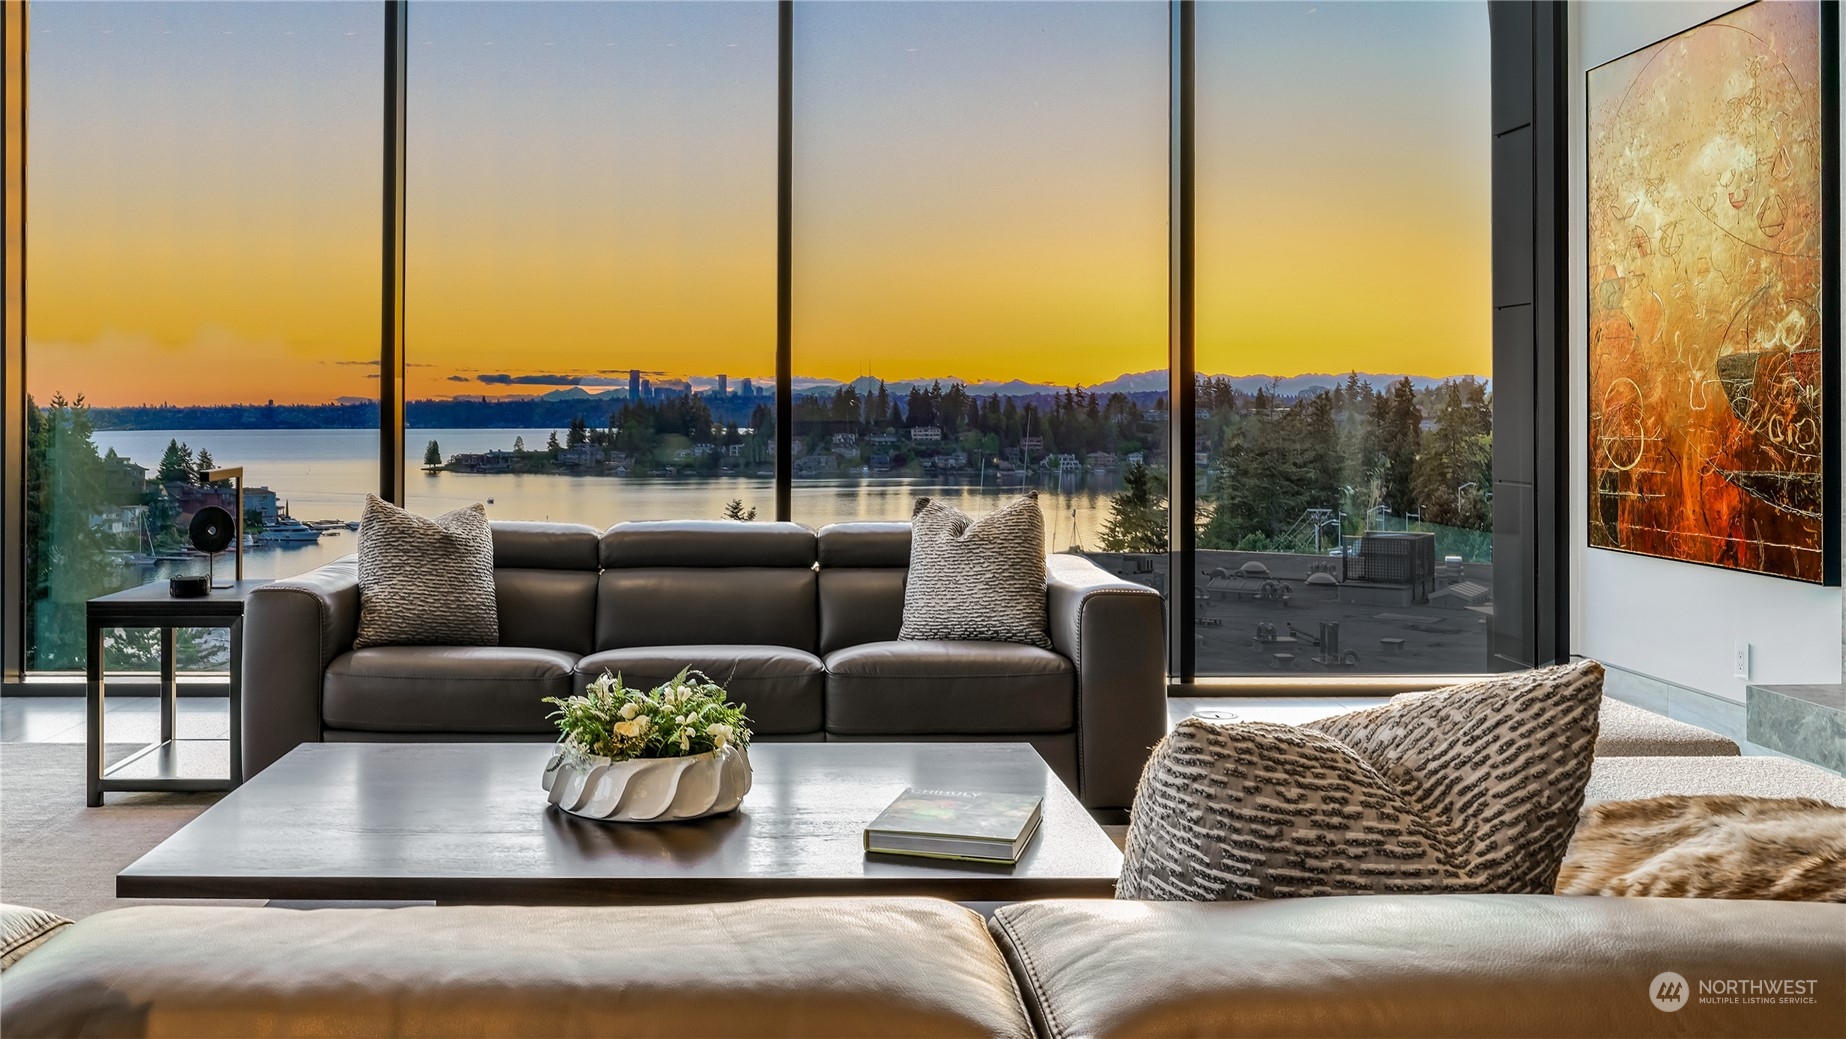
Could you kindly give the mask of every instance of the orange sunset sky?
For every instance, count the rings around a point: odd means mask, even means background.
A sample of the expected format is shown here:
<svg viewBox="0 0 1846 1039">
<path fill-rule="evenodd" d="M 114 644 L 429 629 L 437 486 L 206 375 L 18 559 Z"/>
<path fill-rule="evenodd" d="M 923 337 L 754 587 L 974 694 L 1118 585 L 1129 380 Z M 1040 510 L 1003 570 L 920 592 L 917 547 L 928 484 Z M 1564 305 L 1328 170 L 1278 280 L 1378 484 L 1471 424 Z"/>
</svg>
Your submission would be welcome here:
<svg viewBox="0 0 1846 1039">
<path fill-rule="evenodd" d="M 800 3 L 795 26 L 794 367 L 797 376 L 1092 383 L 1165 365 L 1167 326 L 1167 6 L 1159 3 L 909 3 Z M 93 403 L 317 402 L 373 394 L 378 339 L 381 17 L 373 3 L 35 3 L 29 50 L 28 387 L 38 398 L 83 392 Z M 542 391 L 481 381 L 485 374 L 626 382 L 626 371 L 767 381 L 774 373 L 776 17 L 773 3 L 457 4 L 411 4 L 406 318 L 411 397 Z M 1202 4 L 1199 16 L 1199 370 L 1232 374 L 1344 371 L 1487 375 L 1490 355 L 1486 7 L 1474 3 Z"/>
</svg>

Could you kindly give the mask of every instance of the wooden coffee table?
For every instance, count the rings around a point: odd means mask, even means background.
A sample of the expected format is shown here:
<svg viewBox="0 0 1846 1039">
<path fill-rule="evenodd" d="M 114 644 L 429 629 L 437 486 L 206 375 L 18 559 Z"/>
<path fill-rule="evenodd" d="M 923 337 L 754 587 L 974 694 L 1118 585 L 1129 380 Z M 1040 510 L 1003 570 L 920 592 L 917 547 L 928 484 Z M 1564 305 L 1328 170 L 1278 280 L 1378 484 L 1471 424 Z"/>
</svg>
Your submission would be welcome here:
<svg viewBox="0 0 1846 1039">
<path fill-rule="evenodd" d="M 238 788 L 117 876 L 118 897 L 320 900 L 430 900 L 467 903 L 578 904 L 697 902 L 812 895 L 927 895 L 962 901 L 1008 901 L 1050 897 L 1111 897 L 1122 858 L 1111 840 L 1032 748 L 1024 743 L 759 743 L 750 748 L 755 783 L 738 812 L 702 820 L 648 825 L 594 822 L 548 807 L 539 781 L 552 747 L 547 744 L 335 744 L 303 744 Z M 1011 867 L 865 854 L 861 829 L 908 786 L 1042 794 L 1044 823 L 1019 863 Z"/>
</svg>

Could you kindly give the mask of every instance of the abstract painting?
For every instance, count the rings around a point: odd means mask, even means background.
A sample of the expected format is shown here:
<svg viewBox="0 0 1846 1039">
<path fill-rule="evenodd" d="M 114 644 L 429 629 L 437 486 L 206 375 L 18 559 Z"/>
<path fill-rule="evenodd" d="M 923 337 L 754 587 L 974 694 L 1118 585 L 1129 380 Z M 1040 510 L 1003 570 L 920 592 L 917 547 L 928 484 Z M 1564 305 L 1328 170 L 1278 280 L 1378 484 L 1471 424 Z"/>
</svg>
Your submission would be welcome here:
<svg viewBox="0 0 1846 1039">
<path fill-rule="evenodd" d="M 1828 168 L 1824 108 L 1838 105 L 1823 88 L 1821 7 L 1816 2 L 1758 2 L 1591 70 L 1588 76 L 1589 537 L 1590 545 L 1819 583 L 1837 582 L 1836 487 L 1830 385 L 1837 386 L 1837 276 L 1824 262 L 1838 170 Z"/>
</svg>

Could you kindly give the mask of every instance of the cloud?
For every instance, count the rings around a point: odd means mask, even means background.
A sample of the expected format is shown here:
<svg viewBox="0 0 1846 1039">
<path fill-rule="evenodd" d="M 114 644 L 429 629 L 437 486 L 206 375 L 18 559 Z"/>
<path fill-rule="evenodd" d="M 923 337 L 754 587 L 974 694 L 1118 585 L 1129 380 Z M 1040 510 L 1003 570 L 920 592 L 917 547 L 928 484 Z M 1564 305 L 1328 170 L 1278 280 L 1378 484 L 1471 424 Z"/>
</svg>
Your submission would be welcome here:
<svg viewBox="0 0 1846 1039">
<path fill-rule="evenodd" d="M 551 386 L 610 386 L 625 385 L 627 381 L 607 377 L 552 374 L 543 373 L 539 374 L 513 375 L 506 373 L 486 373 L 475 376 L 479 382 L 490 385 Z"/>
<path fill-rule="evenodd" d="M 452 375 L 447 377 L 447 381 L 466 383 L 473 381 L 466 377 L 461 375 Z"/>
</svg>

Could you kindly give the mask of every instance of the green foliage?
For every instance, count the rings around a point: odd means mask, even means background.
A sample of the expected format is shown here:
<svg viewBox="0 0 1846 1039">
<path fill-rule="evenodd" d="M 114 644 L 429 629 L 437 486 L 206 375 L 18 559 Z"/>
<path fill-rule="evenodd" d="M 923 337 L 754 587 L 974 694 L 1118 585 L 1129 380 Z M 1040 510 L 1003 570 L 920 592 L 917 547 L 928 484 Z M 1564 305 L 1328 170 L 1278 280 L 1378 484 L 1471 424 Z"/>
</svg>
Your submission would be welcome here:
<svg viewBox="0 0 1846 1039">
<path fill-rule="evenodd" d="M 439 466 L 443 464 L 443 457 L 437 440 L 431 439 L 427 444 L 424 456 L 424 466 Z"/>
<path fill-rule="evenodd" d="M 1123 489 L 1112 497 L 1110 516 L 1100 535 L 1101 547 L 1109 552 L 1165 552 L 1169 543 L 1168 497 L 1164 478 L 1138 463 L 1129 468 L 1123 477 Z"/>
<path fill-rule="evenodd" d="M 1423 438 L 1422 449 L 1413 466 L 1412 487 L 1422 518 L 1436 524 L 1476 530 L 1491 530 L 1491 507 L 1487 493 L 1492 481 L 1492 457 L 1491 436 L 1481 423 L 1481 416 L 1465 402 L 1461 388 L 1451 383 L 1446 389 L 1434 429 Z"/>
<path fill-rule="evenodd" d="M 1416 501 L 1412 488 L 1412 476 L 1420 445 L 1422 414 L 1418 407 L 1414 388 L 1407 376 L 1374 399 L 1371 431 L 1373 474 L 1378 490 L 1379 503 L 1390 506 L 1397 515 L 1407 515 L 1415 506 Z"/>
<path fill-rule="evenodd" d="M 1246 535 L 1233 546 L 1235 550 L 1259 552 L 1276 550 L 1277 546 L 1268 535 L 1260 531 L 1255 531 Z"/>
<path fill-rule="evenodd" d="M 170 483 L 174 482 L 191 483 L 196 481 L 197 465 L 190 448 L 171 438 L 157 469 L 157 480 L 162 483 Z"/>
<path fill-rule="evenodd" d="M 85 664 L 85 605 L 89 598 L 119 590 L 131 582 L 108 554 L 112 544 L 92 519 L 110 506 L 103 460 L 97 453 L 88 406 L 81 395 L 69 402 L 59 393 L 43 411 L 28 398 L 26 545 L 28 584 L 29 668 L 50 670 L 81 669 Z M 183 478 L 190 483 L 193 474 L 187 469 Z"/>
<path fill-rule="evenodd" d="M 724 508 L 724 518 L 742 522 L 753 521 L 757 515 L 757 509 L 753 506 L 746 509 L 741 499 L 731 499 Z"/>
<path fill-rule="evenodd" d="M 546 698 L 544 702 L 559 706 L 552 714 L 561 733 L 561 741 L 589 754 L 620 760 L 698 755 L 730 746 L 747 746 L 751 738 L 743 704 L 730 704 L 725 690 L 701 673 L 688 668 L 669 681 L 648 691 L 625 686 L 620 677 L 607 672 L 589 685 L 584 694 L 563 698 Z"/>
<path fill-rule="evenodd" d="M 1443 525 L 1438 530 L 1488 530 L 1491 526 L 1491 403 L 1483 385 L 1469 378 L 1451 380 L 1420 393 L 1407 377 L 1379 391 L 1353 373 L 1342 385 L 1287 401 L 1264 390 L 1245 395 L 1223 380 L 1202 379 L 1197 388 L 1202 441 L 1217 445 L 1197 503 L 1200 548 L 1306 552 L 1314 526 L 1305 516 L 1311 508 L 1344 515 L 1344 532 L 1359 533 L 1371 508 L 1384 505 L 1395 516 L 1418 515 Z M 1429 430 L 1423 430 L 1424 415 L 1436 416 Z"/>
</svg>

